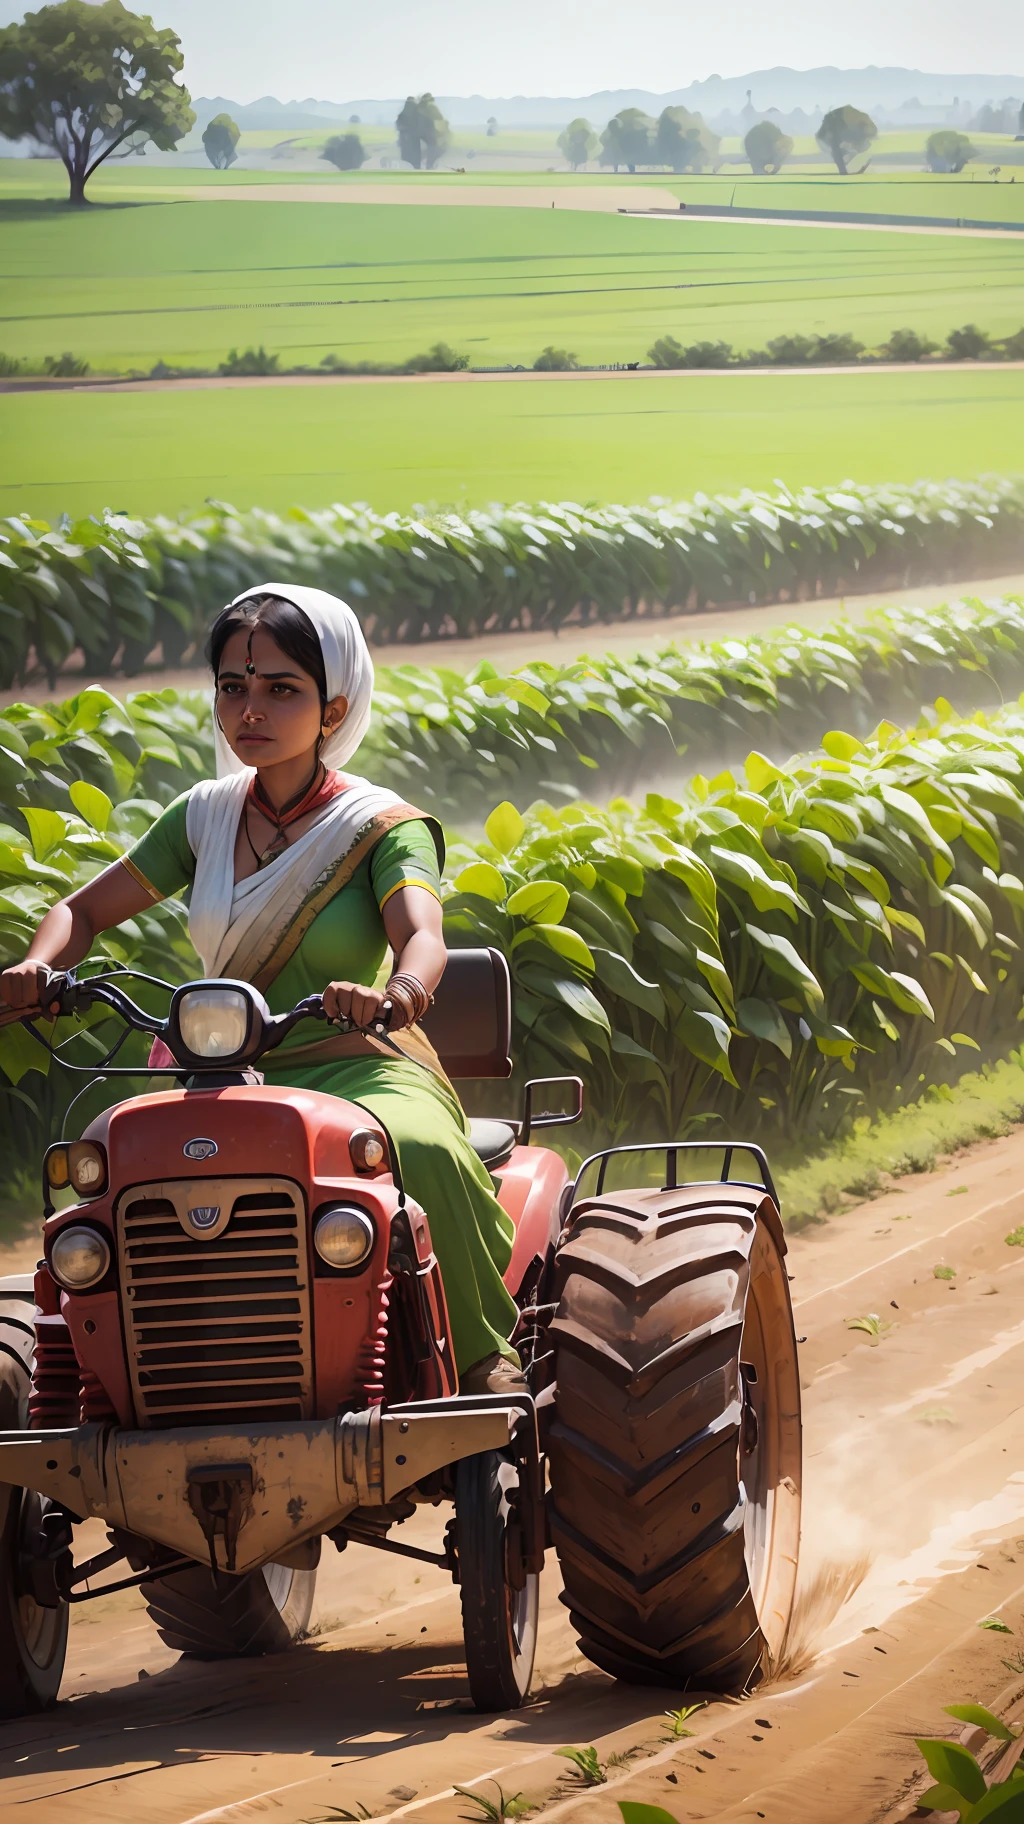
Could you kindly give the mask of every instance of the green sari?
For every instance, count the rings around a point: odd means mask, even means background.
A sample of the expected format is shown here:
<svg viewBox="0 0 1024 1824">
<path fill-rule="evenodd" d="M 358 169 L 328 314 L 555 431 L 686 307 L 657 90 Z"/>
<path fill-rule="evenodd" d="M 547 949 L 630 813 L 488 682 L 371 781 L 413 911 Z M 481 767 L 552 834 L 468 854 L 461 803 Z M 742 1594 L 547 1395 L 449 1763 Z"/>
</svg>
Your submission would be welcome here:
<svg viewBox="0 0 1024 1824">
<path fill-rule="evenodd" d="M 460 1372 L 496 1351 L 506 1355 L 518 1312 L 501 1278 L 510 1261 L 515 1230 L 496 1198 L 492 1180 L 469 1141 L 466 1120 L 457 1096 L 438 1066 L 400 1058 L 368 1037 L 325 1037 L 320 1023 L 303 1021 L 261 1065 L 266 1083 L 316 1090 L 361 1103 L 383 1122 L 397 1146 L 405 1188 L 426 1212 L 444 1279 L 456 1364 Z M 334 878 L 340 883 L 322 905 L 297 906 L 295 917 L 275 955 L 276 971 L 260 970 L 255 979 L 274 1014 L 284 1012 L 337 979 L 376 985 L 389 949 L 381 911 L 392 893 L 409 884 L 439 894 L 439 865 L 436 841 L 427 822 L 408 806 L 375 820 Z M 196 862 L 186 834 L 187 793 L 167 808 L 123 862 L 156 901 L 192 887 Z M 434 1055 L 415 1028 L 395 1041 L 428 1060 Z"/>
</svg>

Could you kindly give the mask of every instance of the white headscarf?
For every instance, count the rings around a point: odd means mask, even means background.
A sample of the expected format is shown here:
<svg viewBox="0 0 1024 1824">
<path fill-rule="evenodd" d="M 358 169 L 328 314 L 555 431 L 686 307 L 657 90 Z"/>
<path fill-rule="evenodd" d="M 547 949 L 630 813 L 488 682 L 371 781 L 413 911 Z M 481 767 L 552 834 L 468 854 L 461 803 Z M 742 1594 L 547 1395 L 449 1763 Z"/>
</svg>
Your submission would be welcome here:
<svg viewBox="0 0 1024 1824">
<path fill-rule="evenodd" d="M 347 790 L 330 802 L 306 831 L 267 867 L 236 884 L 234 877 L 235 839 L 252 771 L 233 754 L 214 717 L 217 779 L 201 782 L 188 794 L 186 834 L 197 864 L 189 911 L 190 934 L 207 976 L 236 976 L 249 981 L 307 896 L 351 848 L 373 817 L 401 803 L 395 793 L 350 776 Z M 350 704 L 343 722 L 323 743 L 320 757 L 328 768 L 343 766 L 360 744 L 370 720 L 374 670 L 362 631 L 352 610 L 339 599 L 315 588 L 269 583 L 238 595 L 236 603 L 268 593 L 293 604 L 305 613 L 317 634 L 323 655 L 328 699 L 344 694 Z"/>
<path fill-rule="evenodd" d="M 350 705 L 343 721 L 324 741 L 320 756 L 327 768 L 342 768 L 359 747 L 370 722 L 374 676 L 369 650 L 356 615 L 345 602 L 317 588 L 268 582 L 239 594 L 230 605 L 234 606 L 256 597 L 272 595 L 299 608 L 309 620 L 319 640 L 324 663 L 327 700 L 343 694 Z M 215 708 L 215 751 L 218 778 L 249 769 L 232 751 L 218 724 Z"/>
</svg>

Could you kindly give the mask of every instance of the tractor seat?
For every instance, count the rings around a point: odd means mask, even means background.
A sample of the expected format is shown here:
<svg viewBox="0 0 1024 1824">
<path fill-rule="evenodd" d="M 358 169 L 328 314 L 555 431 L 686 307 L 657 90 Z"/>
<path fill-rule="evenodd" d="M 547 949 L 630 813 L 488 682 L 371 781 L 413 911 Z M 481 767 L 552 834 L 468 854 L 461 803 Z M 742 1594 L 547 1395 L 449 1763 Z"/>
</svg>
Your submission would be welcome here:
<svg viewBox="0 0 1024 1824">
<path fill-rule="evenodd" d="M 507 1163 L 517 1143 L 517 1137 L 513 1128 L 505 1122 L 491 1119 L 469 1119 L 469 1140 L 479 1158 L 489 1170 L 494 1171 Z"/>
</svg>

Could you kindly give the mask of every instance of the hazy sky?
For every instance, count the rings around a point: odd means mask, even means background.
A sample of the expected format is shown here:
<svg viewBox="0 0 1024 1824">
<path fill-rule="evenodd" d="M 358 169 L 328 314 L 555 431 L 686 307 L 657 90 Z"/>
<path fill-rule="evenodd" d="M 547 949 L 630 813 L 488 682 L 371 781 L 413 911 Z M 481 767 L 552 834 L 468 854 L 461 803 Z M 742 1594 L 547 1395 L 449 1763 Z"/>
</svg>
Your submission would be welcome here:
<svg viewBox="0 0 1024 1824">
<path fill-rule="evenodd" d="M 426 88 L 446 94 L 580 95 L 606 88 L 639 87 L 662 92 L 716 72 L 726 76 L 764 67 L 899 65 L 939 72 L 1024 72 L 1024 4 L 1018 0 L 862 0 L 846 6 L 831 0 L 736 0 L 710 5 L 703 0 L 544 0 L 128 0 L 178 32 L 186 55 L 185 79 L 193 94 L 224 94 L 243 102 L 271 92 L 281 99 L 391 97 Z M 0 0 L 0 23 L 22 17 L 26 6 Z"/>
</svg>

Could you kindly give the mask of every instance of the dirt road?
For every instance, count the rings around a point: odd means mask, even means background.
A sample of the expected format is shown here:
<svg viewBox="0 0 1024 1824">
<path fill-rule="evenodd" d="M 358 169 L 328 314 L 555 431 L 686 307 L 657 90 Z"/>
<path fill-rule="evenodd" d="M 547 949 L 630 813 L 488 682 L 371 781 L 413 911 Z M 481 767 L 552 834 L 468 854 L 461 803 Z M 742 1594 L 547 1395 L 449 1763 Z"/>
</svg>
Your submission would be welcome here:
<svg viewBox="0 0 1024 1824">
<path fill-rule="evenodd" d="M 663 1711 L 680 1697 L 617 1685 L 581 1660 L 559 1599 L 557 1566 L 547 1571 L 535 1701 L 514 1716 L 477 1716 L 466 1708 L 457 1594 L 431 1569 L 358 1548 L 324 1555 L 313 1640 L 284 1658 L 192 1666 L 163 1649 L 134 1592 L 76 1608 L 63 1700 L 54 1715 L 0 1727 L 1 1815 L 44 1824 L 73 1816 L 77 1824 L 234 1824 L 265 1816 L 290 1824 L 365 1815 L 447 1824 L 475 1812 L 456 1784 L 496 1797 L 491 1780 L 544 1806 L 540 1816 L 619 1824 L 618 1797 L 664 1804 L 678 1819 L 821 1824 L 826 1792 L 830 1824 L 866 1824 L 896 1816 L 920 1766 L 912 1736 L 942 1731 L 944 1702 L 1024 1694 L 1024 1676 L 1002 1666 L 1024 1647 L 1024 1254 L 1003 1239 L 1024 1219 L 1024 1133 L 1014 1134 L 793 1241 L 791 1257 L 806 1405 L 807 1473 L 803 1613 L 784 1675 L 741 1704 L 715 1702 L 693 1719 L 691 1740 L 665 1740 Z M 580 1792 L 557 1748 L 595 1744 L 608 1784 Z M 880 1341 L 846 1326 L 869 1312 L 882 1319 Z M 418 1542 L 438 1540 L 442 1515 L 418 1516 Z M 998 1612 L 1013 1637 L 977 1627 Z M 935 1279 L 936 1265 L 955 1267 L 954 1279 Z"/>
</svg>

